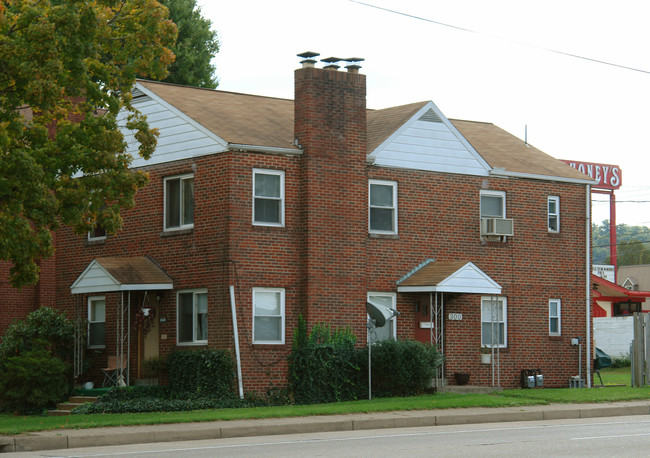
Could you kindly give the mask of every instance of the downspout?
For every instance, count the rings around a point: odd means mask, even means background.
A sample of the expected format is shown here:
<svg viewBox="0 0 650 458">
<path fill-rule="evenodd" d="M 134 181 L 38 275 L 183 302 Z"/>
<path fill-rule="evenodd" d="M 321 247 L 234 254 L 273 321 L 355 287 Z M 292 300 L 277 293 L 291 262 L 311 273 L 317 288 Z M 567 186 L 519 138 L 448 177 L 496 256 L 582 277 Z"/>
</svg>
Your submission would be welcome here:
<svg viewBox="0 0 650 458">
<path fill-rule="evenodd" d="M 591 302 L 590 298 L 591 286 L 591 261 L 590 257 L 591 245 L 590 237 L 591 227 L 590 198 L 591 192 L 591 188 L 589 184 L 586 187 L 586 361 L 587 387 L 591 388 L 592 383 L 591 376 L 591 316 Z"/>
<path fill-rule="evenodd" d="M 236 309 L 235 302 L 235 296 L 234 285 L 230 285 L 230 290 L 231 306 L 233 326 L 233 332 L 235 347 L 236 362 L 237 368 L 238 383 L 239 393 L 240 399 L 244 399 L 243 384 L 242 378 L 241 361 L 239 343 L 237 323 Z"/>
</svg>

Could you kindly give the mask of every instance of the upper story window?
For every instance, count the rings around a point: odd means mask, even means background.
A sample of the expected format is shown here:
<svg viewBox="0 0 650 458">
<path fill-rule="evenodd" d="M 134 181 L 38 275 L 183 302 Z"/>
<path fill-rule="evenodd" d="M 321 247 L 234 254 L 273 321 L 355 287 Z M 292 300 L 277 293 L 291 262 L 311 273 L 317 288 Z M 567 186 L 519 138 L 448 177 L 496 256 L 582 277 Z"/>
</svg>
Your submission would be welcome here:
<svg viewBox="0 0 650 458">
<path fill-rule="evenodd" d="M 554 233 L 560 232 L 560 201 L 558 196 L 548 196 L 547 204 L 548 212 L 548 231 Z"/>
<path fill-rule="evenodd" d="M 184 175 L 167 178 L 164 181 L 164 230 L 171 230 L 188 229 L 193 228 L 194 221 L 193 219 L 194 201 L 194 179 L 192 174 Z"/>
<path fill-rule="evenodd" d="M 259 169 L 253 169 L 253 224 L 259 225 L 276 226 L 284 226 L 284 171 Z"/>
<path fill-rule="evenodd" d="M 177 297 L 177 339 L 179 344 L 206 344 L 208 339 L 207 335 L 208 327 L 207 315 L 208 311 L 207 290 L 201 289 L 202 290 L 179 291 Z"/>
<path fill-rule="evenodd" d="M 105 348 L 105 327 L 106 315 L 105 296 L 90 296 L 88 299 L 88 335 L 87 344 L 88 348 Z"/>
<path fill-rule="evenodd" d="M 375 336 L 368 336 L 373 342 L 393 339 L 394 341 L 396 338 L 396 322 L 397 318 L 394 318 L 387 321 L 383 327 L 375 328 L 374 330 Z M 392 309 L 396 309 L 396 293 L 370 292 L 367 295 L 367 299 L 370 303 Z"/>
<path fill-rule="evenodd" d="M 481 298 L 481 346 L 495 347 L 499 347 L 503 348 L 507 347 L 507 299 L 504 297 L 498 297 L 486 296 Z"/>
<path fill-rule="evenodd" d="M 504 191 L 496 191 L 480 190 L 480 210 L 481 218 L 506 218 L 506 195 Z"/>
<path fill-rule="evenodd" d="M 549 299 L 549 335 L 557 336 L 561 335 L 561 299 Z"/>
<path fill-rule="evenodd" d="M 253 342 L 257 344 L 284 344 L 285 308 L 285 290 L 282 288 L 253 288 L 252 294 L 253 304 Z"/>
<path fill-rule="evenodd" d="M 96 226 L 95 228 L 87 233 L 87 237 L 89 242 L 94 242 L 104 240 L 106 239 L 106 231 L 100 226 Z"/>
<path fill-rule="evenodd" d="M 392 181 L 374 180 L 369 180 L 369 230 L 371 233 L 386 234 L 397 234 L 397 182 Z"/>
</svg>

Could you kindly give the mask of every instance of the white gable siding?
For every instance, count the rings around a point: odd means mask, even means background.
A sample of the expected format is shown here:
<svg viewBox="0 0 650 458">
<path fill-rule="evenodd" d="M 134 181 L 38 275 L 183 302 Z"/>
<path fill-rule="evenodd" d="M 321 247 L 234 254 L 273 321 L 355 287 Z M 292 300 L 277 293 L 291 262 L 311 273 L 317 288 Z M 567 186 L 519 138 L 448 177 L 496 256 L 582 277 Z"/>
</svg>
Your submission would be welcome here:
<svg viewBox="0 0 650 458">
<path fill-rule="evenodd" d="M 93 260 L 82 274 L 78 278 L 71 287 L 71 292 L 74 294 L 79 294 L 102 291 L 103 292 L 118 291 L 120 287 L 119 283 L 109 274 L 106 271 L 97 261 Z"/>
<path fill-rule="evenodd" d="M 380 166 L 472 175 L 487 176 L 490 167 L 471 146 L 445 116 L 430 102 L 375 150 L 369 154 L 369 158 L 374 165 Z"/>
<path fill-rule="evenodd" d="M 151 128 L 158 128 L 159 132 L 157 147 L 150 159 L 146 161 L 138 155 L 138 144 L 130 131 L 123 129 L 127 145 L 127 150 L 133 157 L 132 167 L 139 167 L 147 165 L 157 164 L 225 151 L 227 143 L 167 104 L 150 96 L 140 96 L 133 101 L 134 107 L 147 116 L 147 120 Z M 125 118 L 121 117 L 121 125 L 125 125 Z"/>
<path fill-rule="evenodd" d="M 461 291 L 466 293 L 487 294 L 500 294 L 502 290 L 500 286 L 470 262 L 438 284 L 437 290 L 443 292 L 457 292 Z"/>
</svg>

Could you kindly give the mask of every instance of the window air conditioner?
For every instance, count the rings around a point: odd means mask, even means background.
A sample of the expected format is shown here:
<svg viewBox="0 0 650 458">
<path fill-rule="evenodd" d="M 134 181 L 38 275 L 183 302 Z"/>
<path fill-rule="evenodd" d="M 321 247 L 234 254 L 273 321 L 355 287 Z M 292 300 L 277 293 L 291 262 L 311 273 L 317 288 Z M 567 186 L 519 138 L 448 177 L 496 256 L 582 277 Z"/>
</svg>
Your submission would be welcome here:
<svg viewBox="0 0 650 458">
<path fill-rule="evenodd" d="M 513 236 L 513 219 L 495 218 L 481 218 L 481 235 L 488 236 Z"/>
</svg>

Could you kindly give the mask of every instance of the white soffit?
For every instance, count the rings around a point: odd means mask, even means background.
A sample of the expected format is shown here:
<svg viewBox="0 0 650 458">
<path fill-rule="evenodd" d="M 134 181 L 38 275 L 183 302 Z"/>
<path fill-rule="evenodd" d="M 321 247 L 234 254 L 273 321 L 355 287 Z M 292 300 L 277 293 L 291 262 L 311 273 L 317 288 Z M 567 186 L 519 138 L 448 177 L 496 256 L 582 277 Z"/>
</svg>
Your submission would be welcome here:
<svg viewBox="0 0 650 458">
<path fill-rule="evenodd" d="M 379 166 L 482 176 L 488 176 L 491 169 L 489 165 L 444 115 L 431 100 L 426 104 L 410 119 L 405 123 L 368 155 L 368 160 L 371 164 Z"/>
</svg>

